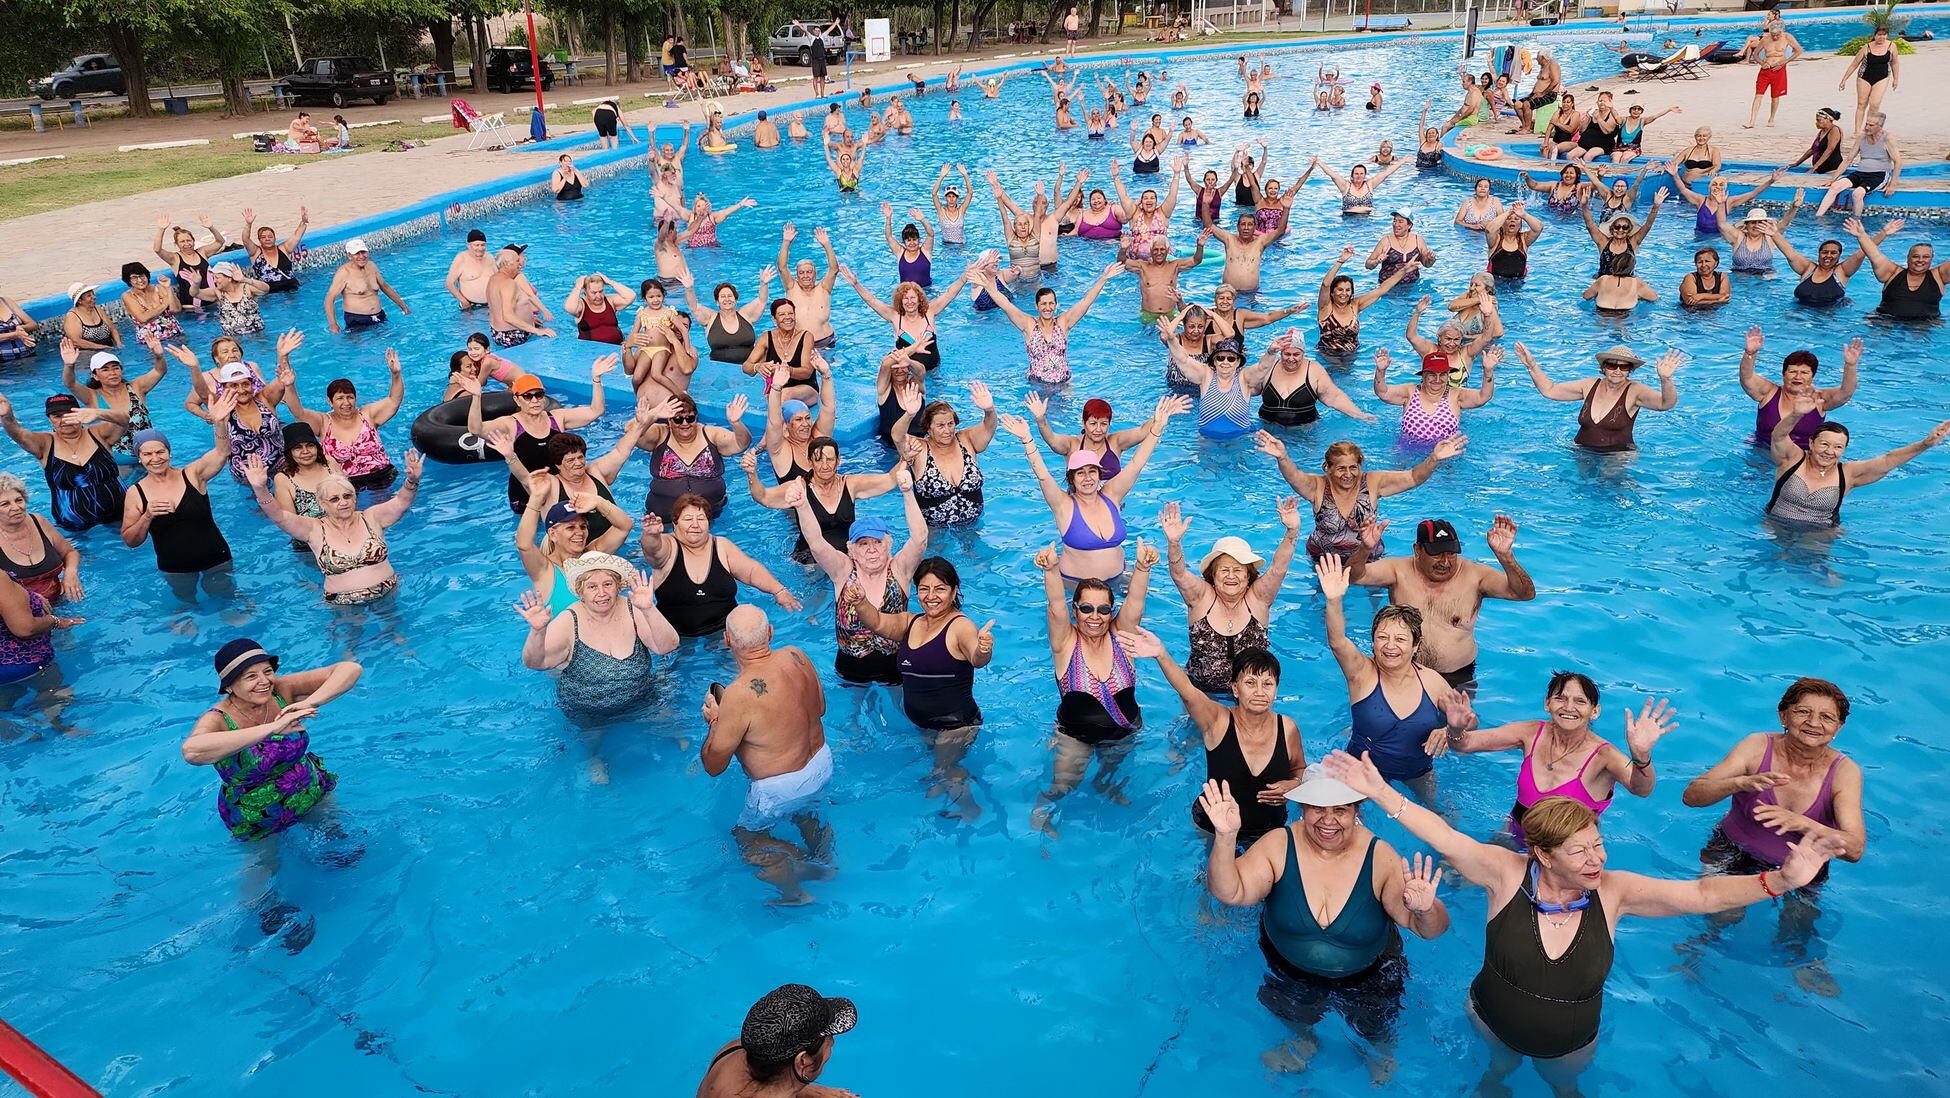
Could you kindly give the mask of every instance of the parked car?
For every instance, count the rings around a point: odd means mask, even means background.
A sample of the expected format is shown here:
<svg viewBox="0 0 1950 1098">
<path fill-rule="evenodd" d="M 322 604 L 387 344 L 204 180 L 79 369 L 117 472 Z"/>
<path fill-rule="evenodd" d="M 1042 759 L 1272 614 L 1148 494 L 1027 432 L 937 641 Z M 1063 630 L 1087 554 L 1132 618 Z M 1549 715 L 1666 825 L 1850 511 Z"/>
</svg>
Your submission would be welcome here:
<svg viewBox="0 0 1950 1098">
<path fill-rule="evenodd" d="M 511 92 L 533 90 L 535 85 L 531 54 L 526 47 L 504 47 L 489 48 L 485 61 L 486 84 L 489 91 Z M 544 57 L 541 61 L 541 89 L 546 92 L 553 89 L 555 78 L 553 67 Z"/>
<path fill-rule="evenodd" d="M 122 71 L 116 58 L 112 54 L 96 53 L 78 56 L 65 68 L 35 82 L 33 89 L 41 100 L 66 99 L 83 94 L 95 93 L 126 94 L 126 86 Z"/>
<path fill-rule="evenodd" d="M 774 62 L 790 62 L 805 66 L 810 65 L 812 39 L 811 26 L 830 27 L 830 21 L 821 21 L 803 25 L 785 24 L 771 35 L 768 44 L 770 54 Z M 836 61 L 844 57 L 848 41 L 843 29 L 828 32 L 822 35 L 829 58 Z"/>
<path fill-rule="evenodd" d="M 382 69 L 369 58 L 358 56 L 314 57 L 306 60 L 299 70 L 284 78 L 282 83 L 287 93 L 300 103 L 316 103 L 342 108 L 350 100 L 369 99 L 377 105 L 383 105 L 398 92 L 393 72 Z"/>
</svg>

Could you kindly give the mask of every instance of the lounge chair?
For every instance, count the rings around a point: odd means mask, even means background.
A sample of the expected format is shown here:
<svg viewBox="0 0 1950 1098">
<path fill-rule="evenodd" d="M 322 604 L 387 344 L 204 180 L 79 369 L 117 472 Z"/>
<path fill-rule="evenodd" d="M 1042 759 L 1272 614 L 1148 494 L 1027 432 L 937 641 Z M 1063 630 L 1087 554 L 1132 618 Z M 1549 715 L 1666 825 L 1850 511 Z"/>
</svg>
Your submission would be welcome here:
<svg viewBox="0 0 1950 1098">
<path fill-rule="evenodd" d="M 505 148 L 514 143 L 502 111 L 484 116 L 463 99 L 455 98 L 450 101 L 454 127 L 468 130 L 470 134 L 469 150 L 480 147 Z"/>
</svg>

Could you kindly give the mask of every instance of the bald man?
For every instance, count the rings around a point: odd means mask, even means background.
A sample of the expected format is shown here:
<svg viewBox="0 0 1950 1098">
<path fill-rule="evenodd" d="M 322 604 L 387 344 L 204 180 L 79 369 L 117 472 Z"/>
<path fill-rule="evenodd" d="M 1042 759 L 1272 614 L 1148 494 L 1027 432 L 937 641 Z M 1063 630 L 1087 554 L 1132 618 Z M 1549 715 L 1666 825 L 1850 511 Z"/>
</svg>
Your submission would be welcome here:
<svg viewBox="0 0 1950 1098">
<path fill-rule="evenodd" d="M 715 777 L 725 773 L 734 756 L 751 782 L 745 806 L 733 832 L 744 858 L 759 869 L 758 876 L 780 890 L 782 904 L 810 903 L 801 882 L 830 875 L 830 870 L 806 863 L 830 861 L 830 832 L 817 818 L 816 800 L 832 776 L 832 757 L 823 733 L 824 697 L 816 669 L 804 652 L 793 646 L 773 648 L 771 623 L 757 606 L 740 605 L 727 616 L 723 639 L 739 666 L 737 678 L 720 690 L 715 683 L 702 708 L 709 732 L 700 752 L 705 771 Z M 798 828 L 806 849 L 767 833 L 773 826 L 790 819 Z"/>
</svg>

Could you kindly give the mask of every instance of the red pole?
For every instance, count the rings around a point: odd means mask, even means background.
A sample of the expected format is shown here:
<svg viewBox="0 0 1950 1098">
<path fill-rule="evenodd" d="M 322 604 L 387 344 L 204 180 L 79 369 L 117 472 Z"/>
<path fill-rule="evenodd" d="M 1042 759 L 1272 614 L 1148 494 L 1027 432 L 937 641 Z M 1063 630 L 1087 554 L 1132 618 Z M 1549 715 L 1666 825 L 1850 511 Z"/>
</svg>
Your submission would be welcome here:
<svg viewBox="0 0 1950 1098">
<path fill-rule="evenodd" d="M 1364 5 L 1364 21 L 1363 30 L 1371 29 L 1371 0 L 1365 0 Z M 531 27 L 531 36 L 532 34 L 532 25 Z"/>
<path fill-rule="evenodd" d="M 102 1098 L 98 1092 L 4 1021 L 0 1021 L 0 1067 L 17 1080 L 36 1098 Z"/>
<path fill-rule="evenodd" d="M 543 109 L 541 67 L 536 42 L 536 33 L 532 9 L 528 1 L 524 0 L 524 11 L 526 16 L 528 45 L 531 56 L 531 69 L 534 79 L 537 110 Z"/>
</svg>

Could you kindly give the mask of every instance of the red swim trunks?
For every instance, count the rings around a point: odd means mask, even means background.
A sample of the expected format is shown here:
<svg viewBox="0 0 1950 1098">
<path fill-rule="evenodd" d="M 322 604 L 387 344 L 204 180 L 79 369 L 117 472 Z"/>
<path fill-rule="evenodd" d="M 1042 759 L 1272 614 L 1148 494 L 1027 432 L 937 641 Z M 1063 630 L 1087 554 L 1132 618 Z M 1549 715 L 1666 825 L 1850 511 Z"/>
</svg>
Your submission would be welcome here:
<svg viewBox="0 0 1950 1098">
<path fill-rule="evenodd" d="M 1784 97 L 1787 93 L 1787 69 L 1783 66 L 1778 68 L 1758 70 L 1756 79 L 1755 92 L 1757 96 L 1763 93 L 1769 94 L 1774 98 Z"/>
</svg>

